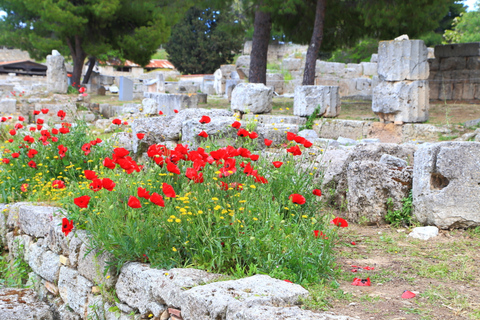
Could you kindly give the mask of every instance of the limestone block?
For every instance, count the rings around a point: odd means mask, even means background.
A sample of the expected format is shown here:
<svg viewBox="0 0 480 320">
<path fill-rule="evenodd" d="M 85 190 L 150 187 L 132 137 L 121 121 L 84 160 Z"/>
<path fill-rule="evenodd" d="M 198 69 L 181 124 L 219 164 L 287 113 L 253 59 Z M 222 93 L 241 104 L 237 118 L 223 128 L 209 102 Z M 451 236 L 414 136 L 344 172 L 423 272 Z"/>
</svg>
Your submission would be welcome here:
<svg viewBox="0 0 480 320">
<path fill-rule="evenodd" d="M 348 120 L 339 120 L 336 119 L 332 120 L 324 120 L 318 123 L 318 125 L 314 126 L 314 130 L 318 132 L 320 138 L 337 139 L 341 136 L 347 138 L 353 139 L 355 140 L 365 138 L 367 137 L 368 129 L 371 123 L 370 121 Z"/>
<path fill-rule="evenodd" d="M 132 142 L 133 140 L 133 136 L 131 132 L 117 132 L 112 135 L 111 140 L 112 141 L 114 141 L 115 145 L 119 147 L 124 148 L 129 151 L 133 151 L 133 147 Z"/>
<path fill-rule="evenodd" d="M 155 93 L 145 92 L 144 95 L 145 98 L 150 98 L 155 100 L 158 106 L 157 112 L 162 111 L 164 115 L 175 115 L 175 110 L 179 111 L 183 109 L 192 108 L 196 108 L 198 104 L 198 99 L 196 95 L 186 94 L 175 94 L 159 93 Z"/>
<path fill-rule="evenodd" d="M 56 282 L 58 279 L 61 264 L 60 263 L 59 255 L 54 253 L 50 250 L 46 250 L 37 243 L 33 243 L 29 245 L 28 254 L 28 262 L 33 271 L 38 274 L 43 278 L 51 282 Z"/>
<path fill-rule="evenodd" d="M 306 123 L 306 119 L 302 117 L 297 116 L 267 115 L 255 115 L 247 114 L 242 117 L 242 121 L 252 121 L 257 122 L 263 124 L 277 125 L 284 124 L 288 124 L 303 125 Z"/>
<path fill-rule="evenodd" d="M 286 142 L 287 142 L 286 137 L 286 132 L 291 132 L 297 134 L 299 125 L 294 124 L 290 124 L 277 123 L 273 124 L 262 124 L 258 126 L 256 131 L 259 135 L 258 145 L 261 149 L 265 147 L 263 140 L 266 138 L 273 141 L 273 146 L 278 146 Z"/>
<path fill-rule="evenodd" d="M 429 64 L 430 75 L 432 72 L 433 71 L 438 71 L 440 67 L 440 59 L 430 59 L 430 57 L 427 61 Z"/>
<path fill-rule="evenodd" d="M 377 63 L 378 63 L 378 54 L 374 53 L 376 54 L 372 54 L 371 57 L 370 62 Z"/>
<path fill-rule="evenodd" d="M 423 224 L 436 226 L 442 229 L 475 227 L 480 225 L 480 216 L 478 208 L 480 207 L 480 195 L 478 191 L 480 178 L 479 164 L 480 154 L 480 142 L 441 142 L 421 148 L 415 153 L 413 195 L 414 216 Z"/>
<path fill-rule="evenodd" d="M 79 253 L 80 255 L 80 249 L 83 244 L 88 241 L 88 237 L 86 231 L 84 230 L 76 230 L 75 233 L 70 233 L 67 238 L 68 242 L 69 260 L 71 266 L 75 268 L 76 266 L 77 268 L 79 257 L 80 259 Z"/>
<path fill-rule="evenodd" d="M 294 103 L 294 115 L 299 116 L 311 116 L 319 105 L 320 107 L 318 114 L 319 117 L 336 117 L 340 112 L 341 105 L 338 86 L 300 86 L 295 88 Z"/>
<path fill-rule="evenodd" d="M 296 71 L 300 70 L 303 66 L 302 63 L 302 59 L 294 58 L 287 58 L 282 60 L 282 68 L 283 70 L 292 71 Z"/>
<path fill-rule="evenodd" d="M 358 144 L 359 143 L 355 140 L 350 138 L 341 137 L 340 135 L 337 140 L 338 144 L 342 146 L 354 146 Z"/>
<path fill-rule="evenodd" d="M 427 240 L 438 235 L 439 231 L 440 230 L 436 227 L 432 226 L 429 226 L 425 227 L 419 227 L 413 228 L 411 233 L 407 236 L 423 240 Z"/>
<path fill-rule="evenodd" d="M 27 234 L 31 235 L 35 237 L 43 237 L 47 236 L 49 232 L 52 225 L 52 222 L 55 216 L 63 215 L 60 208 L 52 207 L 38 206 L 28 205 L 24 205 L 19 207 L 19 225 L 22 231 Z"/>
<path fill-rule="evenodd" d="M 240 80 L 234 79 L 227 79 L 225 85 L 225 95 L 227 99 L 231 102 L 231 98 L 233 90 L 238 83 L 240 83 Z"/>
<path fill-rule="evenodd" d="M 372 110 L 384 121 L 417 122 L 423 122 L 428 120 L 429 97 L 428 84 L 428 80 L 421 80 L 417 81 L 403 81 L 395 82 L 381 81 L 373 90 Z"/>
<path fill-rule="evenodd" d="M 357 93 L 356 86 L 356 79 L 345 78 L 347 79 L 333 80 L 329 80 L 329 84 L 334 85 L 335 81 L 338 84 L 339 88 L 339 93 L 340 97 L 344 97 L 353 96 Z"/>
<path fill-rule="evenodd" d="M 230 79 L 231 77 L 231 73 L 236 71 L 236 66 L 232 64 L 229 64 L 225 65 L 221 65 L 220 67 L 220 71 L 221 69 L 223 79 Z"/>
<path fill-rule="evenodd" d="M 236 70 L 238 73 L 240 77 L 240 79 L 248 79 L 249 77 L 250 60 L 250 56 L 248 55 L 243 55 L 238 58 L 236 62 Z"/>
<path fill-rule="evenodd" d="M 184 304 L 182 307 L 182 317 L 186 320 L 196 319 L 200 320 L 215 319 L 231 319 L 240 309 L 262 305 L 263 306 L 285 306 L 295 304 L 302 297 L 308 296 L 308 291 L 299 285 L 285 282 L 285 281 L 274 279 L 266 275 L 254 275 L 256 276 L 241 279 L 221 282 L 217 282 L 201 286 L 197 286 L 189 290 L 184 292 Z"/>
<path fill-rule="evenodd" d="M 461 100 L 473 100 L 475 97 L 475 90 L 477 85 L 472 83 L 464 83 L 463 86 L 463 90 Z"/>
<path fill-rule="evenodd" d="M 379 163 L 384 164 L 388 167 L 390 168 L 393 167 L 399 167 L 404 168 L 402 167 L 407 167 L 407 161 L 404 160 L 394 156 L 387 154 L 383 154 L 379 161 Z"/>
<path fill-rule="evenodd" d="M 266 78 L 267 76 L 266 82 L 266 86 L 273 87 L 273 89 L 276 93 L 280 95 L 284 93 L 284 75 L 280 73 L 267 73 Z"/>
<path fill-rule="evenodd" d="M 318 72 L 322 74 L 327 74 L 340 76 L 344 76 L 345 72 L 346 64 L 342 63 L 334 62 L 329 62 L 318 60 L 317 59 L 316 66 L 316 72 Z"/>
<path fill-rule="evenodd" d="M 240 320 L 263 319 L 271 319 L 294 320 L 298 319 L 307 320 L 351 320 L 358 319 L 347 316 L 335 315 L 328 313 L 315 313 L 309 310 L 304 310 L 297 307 L 282 307 L 260 306 L 256 306 L 251 308 L 244 308 L 230 314 L 228 320 Z"/>
<path fill-rule="evenodd" d="M 246 113 L 253 112 L 251 113 L 258 114 L 271 112 L 272 106 L 273 88 L 265 86 L 264 84 L 252 83 L 239 83 L 235 88 L 232 93 L 231 110 Z"/>
<path fill-rule="evenodd" d="M 304 137 L 306 139 L 312 142 L 317 139 L 319 138 L 317 132 L 312 129 L 305 129 L 303 130 L 298 132 L 298 136 Z"/>
<path fill-rule="evenodd" d="M 157 102 L 153 99 L 149 98 L 146 98 L 142 100 L 142 113 L 148 116 L 151 115 L 157 115 L 158 113 L 158 106 Z"/>
<path fill-rule="evenodd" d="M 0 319 L 5 320 L 31 319 L 40 320 L 53 320 L 56 318 L 48 303 L 38 300 L 34 291 L 30 289 L 6 288 L 0 288 Z"/>
<path fill-rule="evenodd" d="M 0 102 L 0 114 L 3 115 L 11 115 L 16 113 L 16 99 L 2 99 Z"/>
<path fill-rule="evenodd" d="M 362 72 L 364 76 L 371 76 L 378 75 L 378 64 L 373 62 L 361 62 L 360 64 L 362 67 Z"/>
<path fill-rule="evenodd" d="M 356 79 L 355 80 L 355 87 L 358 92 L 355 94 L 360 95 L 372 95 L 372 80 L 368 78 L 358 78 Z"/>
<path fill-rule="evenodd" d="M 362 76 L 363 72 L 363 66 L 359 64 L 349 63 L 347 65 L 346 63 L 346 68 L 344 70 L 344 76 L 347 78 L 357 78 Z"/>
<path fill-rule="evenodd" d="M 225 139 L 235 139 L 236 137 L 237 130 L 231 127 L 231 124 L 236 121 L 236 117 L 224 117 L 216 116 L 218 117 L 211 118 L 211 122 L 204 124 L 200 123 L 198 118 L 191 119 L 187 120 L 182 123 L 182 143 L 188 144 L 190 148 L 195 149 L 199 146 L 202 141 L 206 141 L 206 138 L 197 136 L 200 132 L 204 131 L 208 134 L 209 138 L 215 138 L 219 142 Z"/>
<path fill-rule="evenodd" d="M 63 94 L 67 93 L 68 85 L 67 71 L 64 63 L 65 61 L 64 57 L 60 55 L 54 55 L 52 51 L 52 55 L 48 55 L 46 59 L 47 67 L 47 91 L 57 93 Z"/>
<path fill-rule="evenodd" d="M 82 318 L 76 313 L 70 310 L 72 309 L 65 304 L 60 305 L 57 310 L 61 320 L 82 320 Z"/>
<path fill-rule="evenodd" d="M 447 134 L 452 133 L 450 129 L 443 127 L 438 127 L 434 125 L 428 124 L 404 124 L 402 127 L 402 134 L 404 142 L 414 140 L 433 141 L 437 141 L 439 135 L 443 134 Z"/>
<path fill-rule="evenodd" d="M 467 57 L 449 57 L 447 58 L 440 58 L 439 69 L 441 71 L 462 70 L 466 68 Z"/>
<path fill-rule="evenodd" d="M 88 296 L 91 290 L 93 283 L 88 280 L 84 277 L 80 275 L 77 271 L 68 267 L 63 266 L 60 268 L 60 272 L 58 282 L 59 293 L 61 298 L 66 304 L 83 318 L 86 316 L 88 307 Z"/>
<path fill-rule="evenodd" d="M 348 211 L 347 218 L 351 221 L 357 222 L 364 220 L 371 224 L 376 224 L 385 223 L 384 219 L 388 209 L 387 200 L 392 198 L 392 210 L 400 210 L 402 207 L 402 199 L 408 196 L 412 182 L 412 167 L 408 167 L 400 169 L 396 168 L 392 168 L 380 162 L 372 161 L 355 161 L 350 163 L 347 169 L 348 193 L 347 191 Z"/>
<path fill-rule="evenodd" d="M 14 236 L 14 232 L 9 232 L 11 233 L 7 233 L 5 245 L 8 245 L 9 252 L 8 252 L 10 260 L 21 258 L 28 262 L 30 250 L 30 245 L 34 242 L 30 236 L 26 235 Z"/>
<path fill-rule="evenodd" d="M 417 80 L 421 80 L 428 79 L 429 69 L 427 58 L 428 52 L 423 40 L 403 40 L 401 41 L 380 41 L 378 51 L 378 74 L 381 79 L 388 81 Z"/>
<path fill-rule="evenodd" d="M 467 57 L 471 56 L 475 57 L 480 56 L 480 43 L 475 42 L 473 43 L 464 43 L 458 44 L 438 45 L 434 47 L 434 53 L 436 58 L 459 57 Z"/>
<path fill-rule="evenodd" d="M 78 257 L 78 265 L 77 269 L 79 274 L 83 276 L 95 284 L 101 284 L 108 288 L 112 287 L 116 281 L 116 277 L 115 273 L 111 269 L 104 275 L 108 262 L 113 260 L 113 256 L 107 252 L 100 253 L 95 249 L 91 250 L 87 244 L 83 243 L 81 246 L 80 251 Z"/>
</svg>

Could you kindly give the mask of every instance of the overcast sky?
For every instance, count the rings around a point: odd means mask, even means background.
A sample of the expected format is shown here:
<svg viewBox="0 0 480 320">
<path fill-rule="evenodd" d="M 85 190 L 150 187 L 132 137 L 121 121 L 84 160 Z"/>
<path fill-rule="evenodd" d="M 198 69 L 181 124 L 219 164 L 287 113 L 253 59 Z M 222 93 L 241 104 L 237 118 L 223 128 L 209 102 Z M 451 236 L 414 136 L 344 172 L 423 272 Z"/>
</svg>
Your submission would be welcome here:
<svg viewBox="0 0 480 320">
<path fill-rule="evenodd" d="M 466 0 L 465 3 L 466 6 L 468 6 L 467 11 L 471 11 L 474 10 L 474 5 L 476 1 L 477 0 Z"/>
</svg>

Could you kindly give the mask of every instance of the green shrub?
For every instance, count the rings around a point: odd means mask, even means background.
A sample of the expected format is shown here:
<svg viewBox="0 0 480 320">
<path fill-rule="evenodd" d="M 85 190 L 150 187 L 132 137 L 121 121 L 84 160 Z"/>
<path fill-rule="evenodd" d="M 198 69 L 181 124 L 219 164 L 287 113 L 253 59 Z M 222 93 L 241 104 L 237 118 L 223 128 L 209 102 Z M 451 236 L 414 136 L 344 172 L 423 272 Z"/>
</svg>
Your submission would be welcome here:
<svg viewBox="0 0 480 320">
<path fill-rule="evenodd" d="M 387 213 L 385 216 L 385 220 L 393 226 L 396 227 L 405 226 L 409 226 L 412 221 L 412 212 L 413 208 L 412 204 L 413 202 L 412 193 L 410 190 L 409 196 L 403 199 L 402 200 L 402 209 L 398 210 L 392 210 L 393 201 L 390 197 L 387 201 Z"/>
<path fill-rule="evenodd" d="M 367 38 L 367 39 L 362 40 L 355 46 L 351 48 L 338 49 L 333 52 L 331 58 L 327 60 L 331 62 L 352 63 L 369 62 L 372 54 L 378 52 L 378 40 L 376 39 Z"/>
</svg>

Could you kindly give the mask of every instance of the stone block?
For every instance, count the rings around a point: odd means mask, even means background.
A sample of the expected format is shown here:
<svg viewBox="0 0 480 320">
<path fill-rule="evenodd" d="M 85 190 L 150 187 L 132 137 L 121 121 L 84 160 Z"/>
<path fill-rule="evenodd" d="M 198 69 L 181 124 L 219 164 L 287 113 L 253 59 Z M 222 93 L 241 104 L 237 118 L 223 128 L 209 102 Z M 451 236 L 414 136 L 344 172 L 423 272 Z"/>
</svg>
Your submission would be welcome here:
<svg viewBox="0 0 480 320">
<path fill-rule="evenodd" d="M 413 187 L 412 191 L 414 212 L 416 219 L 423 224 L 436 226 L 442 229 L 463 228 L 475 227 L 480 225 L 480 214 L 478 209 L 480 205 L 480 195 L 478 191 L 480 178 L 480 172 L 478 168 L 478 160 L 480 156 L 480 142 L 441 142 L 420 148 L 415 154 Z"/>
<path fill-rule="evenodd" d="M 284 115 L 286 116 L 276 115 L 255 115 L 247 114 L 242 117 L 242 121 L 254 121 L 263 124 L 275 125 L 286 124 L 303 125 L 306 123 L 306 119 L 302 117 L 296 116 L 292 116 Z"/>
<path fill-rule="evenodd" d="M 347 78 L 357 78 L 362 76 L 363 72 L 363 66 L 360 64 L 348 63 L 347 65 L 346 63 L 346 67 L 344 70 L 344 76 Z"/>
<path fill-rule="evenodd" d="M 196 108 L 198 105 L 198 98 L 193 94 L 177 94 L 157 93 L 153 93 L 145 92 L 144 95 L 145 98 L 150 98 L 156 101 L 158 107 L 157 112 L 162 111 L 164 115 L 168 116 L 175 115 L 175 110 L 179 111 L 183 109 L 192 108 Z"/>
<path fill-rule="evenodd" d="M 469 70 L 480 70 L 480 57 L 467 57 L 466 60 L 466 69 Z"/>
<path fill-rule="evenodd" d="M 60 296 L 66 304 L 83 318 L 87 315 L 88 307 L 88 295 L 89 295 L 94 284 L 84 277 L 80 275 L 77 271 L 68 267 L 63 266 L 60 268 L 60 272 L 58 282 L 58 287 Z"/>
<path fill-rule="evenodd" d="M 394 41 L 380 41 L 378 49 L 378 74 L 382 80 L 391 81 L 414 80 L 421 80 L 428 79 L 429 72 L 429 68 L 427 60 L 427 48 L 422 40 L 406 40 Z"/>
<path fill-rule="evenodd" d="M 362 72 L 364 76 L 373 76 L 378 75 L 378 64 L 373 62 L 361 62 L 360 64 L 362 67 Z"/>
<path fill-rule="evenodd" d="M 83 243 L 80 249 L 78 259 L 78 264 L 77 269 L 78 273 L 86 278 L 95 284 L 101 284 L 108 288 L 112 287 L 116 281 L 116 277 L 115 273 L 110 269 L 106 274 L 105 271 L 109 261 L 113 261 L 113 256 L 107 252 L 100 253 L 95 249 L 91 250 L 87 244 Z"/>
<path fill-rule="evenodd" d="M 316 132 L 318 133 L 320 138 L 337 139 L 341 136 L 347 138 L 353 139 L 355 140 L 365 138 L 367 137 L 368 129 L 371 124 L 371 121 L 347 120 L 339 120 L 336 119 L 332 120 L 323 120 L 313 127 Z"/>
<path fill-rule="evenodd" d="M 67 93 L 68 87 L 68 82 L 67 71 L 64 63 L 65 61 L 64 57 L 59 54 L 57 50 L 53 50 L 52 55 L 48 55 L 46 59 L 47 67 L 47 91 L 57 93 L 63 94 Z"/>
<path fill-rule="evenodd" d="M 280 95 L 284 93 L 284 75 L 280 73 L 267 73 L 267 75 L 266 86 L 273 87 L 274 91 L 278 94 Z"/>
<path fill-rule="evenodd" d="M 407 236 L 422 240 L 427 240 L 438 235 L 439 231 L 440 230 L 436 227 L 432 226 L 429 226 L 425 227 L 419 227 L 413 228 L 411 233 Z"/>
<path fill-rule="evenodd" d="M 255 306 L 285 306 L 295 304 L 301 298 L 308 296 L 308 291 L 299 285 L 285 282 L 281 280 L 273 279 L 266 275 L 254 275 L 256 276 L 235 280 L 212 283 L 207 285 L 197 286 L 189 290 L 184 292 L 184 304 L 182 307 L 182 317 L 185 319 L 196 319 L 200 320 L 213 319 L 231 319 L 238 311 L 247 307 L 251 308 Z"/>
<path fill-rule="evenodd" d="M 142 100 L 142 113 L 148 116 L 154 115 L 158 115 L 158 106 L 157 102 L 153 99 L 149 98 L 146 98 Z"/>
<path fill-rule="evenodd" d="M 439 71 L 440 67 L 440 59 L 428 59 L 427 61 L 429 65 L 430 75 L 432 72 L 433 71 Z"/>
<path fill-rule="evenodd" d="M 316 108 L 320 107 L 318 113 L 318 117 L 336 117 L 340 112 L 341 105 L 338 86 L 299 86 L 295 88 L 294 103 L 294 109 L 293 111 L 294 115 L 306 117 L 312 115 Z"/>
<path fill-rule="evenodd" d="M 259 114 L 271 112 L 272 108 L 273 88 L 265 86 L 266 85 L 255 83 L 239 83 L 235 88 L 232 93 L 231 110 L 235 111 L 239 111 L 245 113 L 251 112 L 255 114 Z"/>
<path fill-rule="evenodd" d="M 287 58 L 282 60 L 282 68 L 283 70 L 292 71 L 296 71 L 300 70 L 303 66 L 302 63 L 302 59 L 294 58 Z"/>
<path fill-rule="evenodd" d="M 48 303 L 39 300 L 33 290 L 29 289 L 7 288 L 0 288 L 0 319 L 5 320 L 33 319 L 44 320 L 52 320 L 56 319 L 53 311 L 50 307 Z"/>
<path fill-rule="evenodd" d="M 231 127 L 231 124 L 236 121 L 236 118 L 232 116 L 228 117 L 222 117 L 218 116 L 211 119 L 211 122 L 204 124 L 200 123 L 198 119 L 191 119 L 187 120 L 182 123 L 182 143 L 188 144 L 190 148 L 195 149 L 200 145 L 202 141 L 206 141 L 206 138 L 200 137 L 197 135 L 204 130 L 208 135 L 209 138 L 215 138 L 215 140 L 219 142 L 225 139 L 235 139 L 236 137 L 237 130 Z"/>
<path fill-rule="evenodd" d="M 43 237 L 47 236 L 52 226 L 52 222 L 55 216 L 63 215 L 61 208 L 40 206 L 24 205 L 20 207 L 18 212 L 19 216 L 19 224 L 22 231 L 27 234 L 31 235 L 35 237 Z"/>
<path fill-rule="evenodd" d="M 434 53 L 436 58 L 461 57 L 467 57 L 471 56 L 476 57 L 480 56 L 480 42 L 475 42 L 473 43 L 464 43 L 458 44 L 438 45 L 434 47 Z"/>
<path fill-rule="evenodd" d="M 59 255 L 54 253 L 50 250 L 46 250 L 37 243 L 31 243 L 28 249 L 28 262 L 33 271 L 39 275 L 43 278 L 51 282 L 56 282 L 58 279 L 60 268 L 60 262 Z"/>
<path fill-rule="evenodd" d="M 277 146 L 287 142 L 286 137 L 286 132 L 291 132 L 297 134 L 299 125 L 294 124 L 290 124 L 276 123 L 274 124 L 262 124 L 258 126 L 256 131 L 259 135 L 258 146 L 260 148 L 264 147 L 263 139 L 268 139 L 273 141 L 272 145 Z"/>
<path fill-rule="evenodd" d="M 443 58 L 439 59 L 440 61 L 439 66 L 439 70 L 442 71 L 463 70 L 466 68 L 467 57 L 448 57 L 447 58 Z"/>
<path fill-rule="evenodd" d="M 403 81 L 395 82 L 381 81 L 373 90 L 372 110 L 380 117 L 381 121 L 423 122 L 428 120 L 429 97 L 428 80 L 421 80 L 417 81 Z"/>
<path fill-rule="evenodd" d="M 130 79 L 126 77 L 121 76 L 120 78 L 119 101 L 129 101 L 133 100 L 134 86 L 134 82 Z"/>
<path fill-rule="evenodd" d="M 16 99 L 2 99 L 0 102 L 0 115 L 11 115 L 16 113 Z"/>
<path fill-rule="evenodd" d="M 443 127 L 438 127 L 434 125 L 428 124 L 404 124 L 402 127 L 403 142 L 414 140 L 431 141 L 437 141 L 439 136 L 439 135 L 452 133 L 450 129 Z"/>
</svg>

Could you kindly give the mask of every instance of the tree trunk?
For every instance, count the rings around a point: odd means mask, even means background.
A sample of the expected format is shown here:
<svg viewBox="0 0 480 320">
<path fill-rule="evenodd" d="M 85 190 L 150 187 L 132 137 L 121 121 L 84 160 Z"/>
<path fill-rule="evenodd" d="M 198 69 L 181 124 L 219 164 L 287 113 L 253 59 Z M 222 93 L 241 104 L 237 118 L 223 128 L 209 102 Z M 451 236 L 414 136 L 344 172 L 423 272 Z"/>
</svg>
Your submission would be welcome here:
<svg viewBox="0 0 480 320">
<path fill-rule="evenodd" d="M 261 83 L 266 84 L 266 75 L 267 55 L 271 29 L 271 17 L 270 13 L 262 12 L 258 7 L 255 13 L 254 28 L 252 43 L 252 50 L 250 56 L 249 83 Z"/>
<path fill-rule="evenodd" d="M 87 71 L 83 80 L 82 84 L 86 84 L 88 83 L 92 72 L 95 65 L 96 59 L 96 57 L 89 56 L 91 57 L 88 58 L 89 64 Z"/>
<path fill-rule="evenodd" d="M 323 37 L 323 30 L 325 14 L 326 6 L 326 0 L 317 0 L 315 20 L 314 24 L 314 28 L 310 44 L 307 51 L 306 59 L 305 68 L 302 85 L 315 85 L 315 77 L 316 61 Z"/>
<path fill-rule="evenodd" d="M 73 60 L 73 69 L 72 82 L 76 88 L 80 87 L 80 81 L 83 69 L 85 59 L 87 55 L 82 49 L 80 36 L 76 35 L 73 40 L 67 37 L 67 44 L 70 50 L 71 55 Z"/>
</svg>

